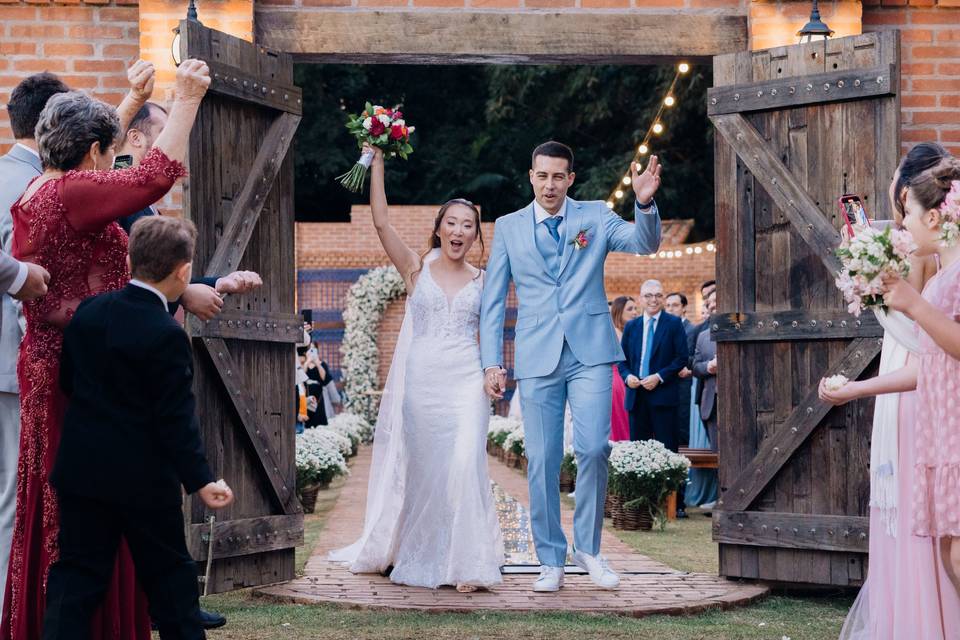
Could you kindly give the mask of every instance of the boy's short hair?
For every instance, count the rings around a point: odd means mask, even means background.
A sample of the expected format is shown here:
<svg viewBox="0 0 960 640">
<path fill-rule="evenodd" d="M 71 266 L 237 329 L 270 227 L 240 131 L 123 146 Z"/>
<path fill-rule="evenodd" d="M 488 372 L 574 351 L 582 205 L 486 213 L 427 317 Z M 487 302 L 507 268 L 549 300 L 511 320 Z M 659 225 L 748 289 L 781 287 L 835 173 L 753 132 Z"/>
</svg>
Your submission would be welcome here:
<svg viewBox="0 0 960 640">
<path fill-rule="evenodd" d="M 197 232 L 195 225 L 190 221 L 177 217 L 156 215 L 144 217 L 136 221 L 131 230 L 128 248 L 132 277 L 150 282 L 159 282 L 165 279 L 184 263 L 192 262 L 196 242 Z"/>
<path fill-rule="evenodd" d="M 548 141 L 537 146 L 532 153 L 532 166 L 534 165 L 538 156 L 556 157 L 567 160 L 568 164 L 568 173 L 572 173 L 574 168 L 574 155 L 572 149 L 568 146 L 562 143 L 554 141 Z"/>
</svg>

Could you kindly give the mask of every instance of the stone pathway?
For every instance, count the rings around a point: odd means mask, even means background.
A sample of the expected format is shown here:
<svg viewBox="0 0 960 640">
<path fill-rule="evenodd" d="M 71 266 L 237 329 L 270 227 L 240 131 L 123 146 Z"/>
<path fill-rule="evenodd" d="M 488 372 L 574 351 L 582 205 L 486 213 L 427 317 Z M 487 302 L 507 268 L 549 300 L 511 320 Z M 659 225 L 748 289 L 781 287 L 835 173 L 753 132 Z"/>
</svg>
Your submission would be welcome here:
<svg viewBox="0 0 960 640">
<path fill-rule="evenodd" d="M 365 446 L 353 463 L 351 474 L 329 516 L 320 541 L 306 565 L 304 576 L 290 582 L 258 590 L 258 595 L 281 601 L 301 603 L 337 603 L 353 607 L 463 612 L 481 610 L 516 611 L 566 611 L 611 613 L 636 616 L 664 613 L 673 614 L 697 612 L 705 609 L 746 604 L 766 595 L 768 589 L 761 585 L 734 582 L 712 575 L 680 572 L 636 552 L 617 538 L 612 530 L 605 529 L 601 551 L 621 575 L 621 587 L 615 591 L 600 590 L 578 569 L 569 567 L 564 589 L 556 593 L 534 594 L 531 589 L 536 567 L 509 566 L 505 568 L 504 583 L 493 590 L 462 594 L 449 587 L 436 590 L 396 585 L 380 575 L 354 575 L 344 567 L 326 561 L 327 551 L 352 543 L 362 531 L 366 488 L 371 459 L 371 448 Z M 528 502 L 526 477 L 490 457 L 490 476 L 500 490 L 523 505 Z M 564 529 L 572 532 L 572 510 L 563 507 Z M 515 549 L 512 564 L 525 557 L 521 549 Z"/>
</svg>

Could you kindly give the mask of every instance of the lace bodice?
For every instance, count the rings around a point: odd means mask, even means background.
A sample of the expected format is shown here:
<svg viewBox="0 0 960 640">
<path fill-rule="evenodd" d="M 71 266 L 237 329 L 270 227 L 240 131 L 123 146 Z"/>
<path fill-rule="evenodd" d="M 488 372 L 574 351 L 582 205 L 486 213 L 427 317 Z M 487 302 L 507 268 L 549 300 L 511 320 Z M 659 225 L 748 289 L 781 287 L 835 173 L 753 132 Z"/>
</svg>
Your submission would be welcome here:
<svg viewBox="0 0 960 640">
<path fill-rule="evenodd" d="M 414 339 L 425 337 L 459 339 L 476 342 L 478 333 L 483 275 L 472 280 L 459 290 L 451 301 L 432 277 L 429 263 L 425 263 L 409 301 Z"/>
</svg>

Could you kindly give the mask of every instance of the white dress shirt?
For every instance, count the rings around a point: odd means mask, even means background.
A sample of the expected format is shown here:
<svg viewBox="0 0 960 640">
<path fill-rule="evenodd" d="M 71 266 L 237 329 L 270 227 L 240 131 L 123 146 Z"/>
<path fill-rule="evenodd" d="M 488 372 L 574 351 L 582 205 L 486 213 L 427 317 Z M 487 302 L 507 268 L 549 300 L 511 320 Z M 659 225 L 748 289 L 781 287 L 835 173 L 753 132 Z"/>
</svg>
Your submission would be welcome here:
<svg viewBox="0 0 960 640">
<path fill-rule="evenodd" d="M 547 211 L 535 200 L 534 205 L 535 219 L 537 224 L 543 223 L 546 219 L 557 216 L 561 217 L 561 221 L 558 225 L 557 230 L 560 238 L 564 238 L 564 227 L 566 219 L 566 214 L 568 207 L 567 198 L 565 198 L 560 208 L 556 214 L 551 214 Z"/>
<path fill-rule="evenodd" d="M 651 317 L 645 311 L 643 317 L 643 333 L 641 357 L 641 363 L 648 347 L 648 322 L 652 319 L 654 323 L 654 332 L 655 334 L 658 323 L 663 312 L 662 310 L 655 315 Z M 663 379 L 659 374 L 655 374 L 659 378 L 661 383 L 663 383 Z M 652 350 L 653 346 L 651 343 L 650 347 Z"/>
<path fill-rule="evenodd" d="M 135 279 L 131 279 L 129 282 L 130 285 L 136 286 L 145 289 L 154 293 L 161 300 L 163 305 L 165 309 L 168 308 L 169 302 L 164 294 L 154 287 L 142 281 Z"/>
</svg>

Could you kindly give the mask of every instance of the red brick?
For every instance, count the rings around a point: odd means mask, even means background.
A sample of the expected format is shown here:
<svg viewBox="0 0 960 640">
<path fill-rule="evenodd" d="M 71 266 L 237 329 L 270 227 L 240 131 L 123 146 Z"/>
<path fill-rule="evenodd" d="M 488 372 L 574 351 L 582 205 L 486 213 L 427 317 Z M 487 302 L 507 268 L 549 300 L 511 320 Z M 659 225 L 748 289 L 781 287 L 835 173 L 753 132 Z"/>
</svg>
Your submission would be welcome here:
<svg viewBox="0 0 960 640">
<path fill-rule="evenodd" d="M 939 106 L 947 108 L 951 108 L 960 109 L 960 94 L 953 94 L 949 95 L 941 95 L 939 98 Z"/>
<path fill-rule="evenodd" d="M 934 111 L 930 112 L 922 111 L 913 112 L 912 117 L 913 123 L 918 124 L 960 124 L 960 112 L 956 111 Z"/>
<path fill-rule="evenodd" d="M 917 58 L 933 58 L 937 59 L 948 58 L 960 58 L 960 45 L 956 46 L 913 46 L 910 50 L 910 55 Z"/>
<path fill-rule="evenodd" d="M 84 40 L 109 39 L 119 39 L 124 36 L 124 32 L 122 28 L 115 26 L 101 26 L 89 24 L 91 25 L 80 25 L 70 27 L 69 34 L 70 38 L 78 38 Z"/>
<path fill-rule="evenodd" d="M 923 7 L 932 7 L 936 5 L 936 0 L 909 0 L 910 6 Z"/>
<path fill-rule="evenodd" d="M 420 7 L 451 8 L 463 8 L 464 4 L 463 0 L 414 0 L 413 2 L 415 6 Z"/>
<path fill-rule="evenodd" d="M 924 42 L 928 43 L 933 42 L 934 36 L 933 30 L 915 29 L 908 28 L 901 31 L 901 39 L 904 43 L 919 42 Z"/>
<path fill-rule="evenodd" d="M 138 45 L 124 44 L 108 44 L 103 47 L 103 56 L 108 57 L 133 58 L 139 57 L 140 50 Z"/>
<path fill-rule="evenodd" d="M 43 44 L 43 56 L 90 56 L 94 55 L 94 46 L 89 44 L 59 43 L 49 42 Z"/>
<path fill-rule="evenodd" d="M 10 36 L 14 38 L 24 38 L 31 39 L 46 38 L 51 39 L 55 38 L 62 39 L 66 35 L 63 26 L 53 25 L 30 24 L 32 25 L 12 25 L 10 28 Z"/>
<path fill-rule="evenodd" d="M 476 8 L 516 8 L 520 6 L 520 0 L 471 0 L 471 7 Z"/>
<path fill-rule="evenodd" d="M 585 9 L 594 8 L 628 8 L 630 5 L 630 0 L 581 0 L 581 7 Z"/>
<path fill-rule="evenodd" d="M 124 7 L 120 8 L 106 8 L 99 10 L 97 14 L 101 22 L 124 22 L 137 23 L 139 20 L 139 10 L 134 7 Z"/>
<path fill-rule="evenodd" d="M 73 89 L 94 89 L 98 86 L 99 82 L 98 76 L 90 75 L 60 75 L 60 79 Z"/>
<path fill-rule="evenodd" d="M 937 107 L 937 95 L 916 95 L 906 94 L 901 97 L 901 105 L 905 108 L 911 107 L 915 108 L 920 107 Z"/>
<path fill-rule="evenodd" d="M 956 42 L 960 41 L 960 29 L 940 29 L 935 32 L 935 38 L 938 43 L 947 42 Z M 960 22 L 960 17 L 958 17 L 958 22 Z"/>
<path fill-rule="evenodd" d="M 86 7 L 72 7 L 53 6 L 40 8 L 40 21 L 80 22 L 88 22 L 93 20 L 94 9 Z"/>
<path fill-rule="evenodd" d="M 365 7 L 400 7 L 409 5 L 409 0 L 359 0 L 358 6 Z"/>
<path fill-rule="evenodd" d="M 960 17 L 955 11 L 943 10 L 922 11 L 918 10 L 910 12 L 910 18 L 911 24 L 939 24 L 952 25 L 956 26 L 960 21 Z"/>
<path fill-rule="evenodd" d="M 960 142 L 960 129 L 946 129 L 941 134 L 941 140 L 946 141 L 956 142 Z"/>
<path fill-rule="evenodd" d="M 906 127 L 904 127 L 901 132 L 901 137 L 904 142 L 923 142 L 937 139 L 938 131 L 935 129 L 913 129 Z"/>
<path fill-rule="evenodd" d="M 60 73 L 66 70 L 66 61 L 58 59 L 33 59 L 18 59 L 14 61 L 14 70 L 29 73 L 35 73 L 49 71 L 49 72 Z"/>
<path fill-rule="evenodd" d="M 901 65 L 901 72 L 904 76 L 927 75 L 933 75 L 936 66 L 932 63 L 907 63 Z"/>
<path fill-rule="evenodd" d="M 940 74 L 945 75 L 960 76 L 960 62 L 942 62 L 937 65 L 937 69 Z"/>
<path fill-rule="evenodd" d="M 37 13 L 37 9 L 34 7 L 18 6 L 20 7 L 0 7 L 0 21 L 32 21 L 36 19 Z"/>
<path fill-rule="evenodd" d="M 902 25 L 907 23 L 907 11 L 904 9 L 896 9 L 886 10 L 882 10 L 864 11 L 862 19 L 864 25 L 876 25 L 880 24 L 889 25 Z"/>
<path fill-rule="evenodd" d="M 960 79 L 913 79 L 911 82 L 911 89 L 914 91 L 955 91 L 960 92 Z"/>
<path fill-rule="evenodd" d="M 31 42 L 15 41 L 0 41 L 0 55 L 36 55 L 37 45 Z"/>
<path fill-rule="evenodd" d="M 79 59 L 73 61 L 73 67 L 76 72 L 101 72 L 126 73 L 127 66 L 122 61 L 113 59 L 111 60 L 87 60 Z"/>
</svg>

